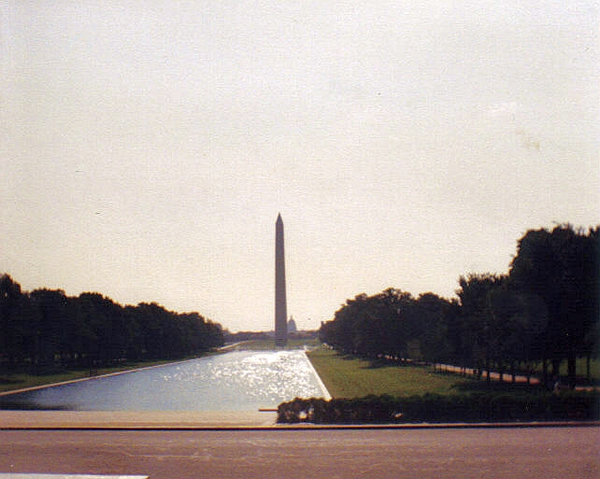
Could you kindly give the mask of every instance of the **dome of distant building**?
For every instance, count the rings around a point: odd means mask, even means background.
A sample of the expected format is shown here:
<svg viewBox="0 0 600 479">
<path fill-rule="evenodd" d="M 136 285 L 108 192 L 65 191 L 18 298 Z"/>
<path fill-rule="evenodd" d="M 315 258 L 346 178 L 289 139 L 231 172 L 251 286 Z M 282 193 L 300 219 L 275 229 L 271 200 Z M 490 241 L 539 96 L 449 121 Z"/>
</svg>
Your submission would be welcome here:
<svg viewBox="0 0 600 479">
<path fill-rule="evenodd" d="M 297 327 L 294 319 L 291 317 L 288 322 L 287 327 L 288 334 L 289 333 L 293 333 L 297 332 Z"/>
</svg>

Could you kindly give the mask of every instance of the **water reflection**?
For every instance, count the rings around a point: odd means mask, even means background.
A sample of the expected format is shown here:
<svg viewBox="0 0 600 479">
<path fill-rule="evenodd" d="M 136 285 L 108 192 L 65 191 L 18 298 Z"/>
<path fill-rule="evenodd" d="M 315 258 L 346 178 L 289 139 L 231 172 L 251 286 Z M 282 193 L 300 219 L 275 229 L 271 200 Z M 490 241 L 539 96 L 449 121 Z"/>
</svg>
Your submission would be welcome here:
<svg viewBox="0 0 600 479">
<path fill-rule="evenodd" d="M 327 395 L 303 350 L 263 352 L 241 351 L 218 355 L 133 373 L 47 388 L 35 391 L 0 397 L 0 409 L 49 409 L 125 411 L 254 411 L 260 408 L 272 408 L 284 401 L 299 397 L 321 397 Z"/>
</svg>

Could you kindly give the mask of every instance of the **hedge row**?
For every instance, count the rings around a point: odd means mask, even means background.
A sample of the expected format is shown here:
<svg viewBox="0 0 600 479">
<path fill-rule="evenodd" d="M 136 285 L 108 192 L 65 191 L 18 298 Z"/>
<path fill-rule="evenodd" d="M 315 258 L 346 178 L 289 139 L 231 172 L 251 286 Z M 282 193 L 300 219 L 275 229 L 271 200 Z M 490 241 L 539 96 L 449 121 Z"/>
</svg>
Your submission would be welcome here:
<svg viewBox="0 0 600 479">
<path fill-rule="evenodd" d="M 529 421 L 592 420 L 599 420 L 599 404 L 600 394 L 596 392 L 568 392 L 559 395 L 547 394 L 511 395 L 507 394 L 478 392 L 465 395 L 455 395 L 445 396 L 430 394 L 400 398 L 385 395 L 351 399 L 333 399 L 328 401 L 320 398 L 303 399 L 297 398 L 292 401 L 279 404 L 277 423 L 352 424 L 400 423 L 479 422 Z"/>
</svg>

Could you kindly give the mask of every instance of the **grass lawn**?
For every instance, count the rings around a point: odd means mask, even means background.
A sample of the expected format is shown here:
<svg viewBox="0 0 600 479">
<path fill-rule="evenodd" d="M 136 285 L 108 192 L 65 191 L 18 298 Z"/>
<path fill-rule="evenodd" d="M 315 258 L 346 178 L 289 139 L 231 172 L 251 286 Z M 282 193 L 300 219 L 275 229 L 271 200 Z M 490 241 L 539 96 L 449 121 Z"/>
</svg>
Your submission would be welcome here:
<svg viewBox="0 0 600 479">
<path fill-rule="evenodd" d="M 0 371 L 0 393 L 10 391 L 74 380 L 90 377 L 90 369 L 77 369 L 75 370 L 68 370 L 51 374 L 33 375 L 21 372 L 16 372 Z M 165 361 L 132 362 L 124 363 L 118 366 L 94 369 L 94 375 L 101 375 L 162 364 L 173 362 L 172 360 L 163 360 Z"/>
<path fill-rule="evenodd" d="M 427 393 L 432 393 L 444 395 L 459 394 L 462 390 L 455 386 L 464 386 L 477 381 L 473 379 L 468 379 L 453 375 L 444 375 L 431 372 L 429 368 L 418 366 L 379 365 L 369 361 L 342 355 L 334 351 L 320 348 L 309 353 L 309 358 L 331 395 L 335 398 L 351 398 L 385 394 L 401 397 Z"/>
</svg>

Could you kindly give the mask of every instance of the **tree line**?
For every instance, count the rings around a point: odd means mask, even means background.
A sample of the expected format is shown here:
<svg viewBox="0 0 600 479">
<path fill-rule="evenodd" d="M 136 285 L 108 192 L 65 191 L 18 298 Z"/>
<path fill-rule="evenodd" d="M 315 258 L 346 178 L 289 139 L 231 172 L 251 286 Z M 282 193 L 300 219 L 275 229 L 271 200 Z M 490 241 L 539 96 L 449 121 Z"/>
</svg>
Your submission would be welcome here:
<svg viewBox="0 0 600 479">
<path fill-rule="evenodd" d="M 30 367 L 33 373 L 40 373 L 62 367 L 93 367 L 125 361 L 176 359 L 201 353 L 223 344 L 222 326 L 205 318 L 196 312 L 186 313 L 172 312 L 155 303 L 141 303 L 136 306 L 123 306 L 100 294 L 87 292 L 75 297 L 68 297 L 63 290 L 39 289 L 28 292 L 22 291 L 21 286 L 7 274 L 0 275 L 0 364 L 9 368 Z"/>
<path fill-rule="evenodd" d="M 542 364 L 544 378 L 557 375 L 561 361 L 567 360 L 569 383 L 574 386 L 576 378 L 576 359 L 583 357 L 588 359 L 588 376 L 590 358 L 597 358 L 599 350 L 599 226 L 585 231 L 567 224 L 548 229 L 529 230 L 517 241 L 517 251 L 506 274 L 472 273 L 458 278 L 457 298 L 447 299 L 432 293 L 422 294 L 415 298 L 410 293 L 391 288 L 372 296 L 361 294 L 347 301 L 335 314 L 333 320 L 323 324 L 320 330 L 321 340 L 343 352 L 369 357 L 388 357 L 447 363 L 479 369 L 506 371 L 531 371 L 535 364 Z"/>
</svg>

